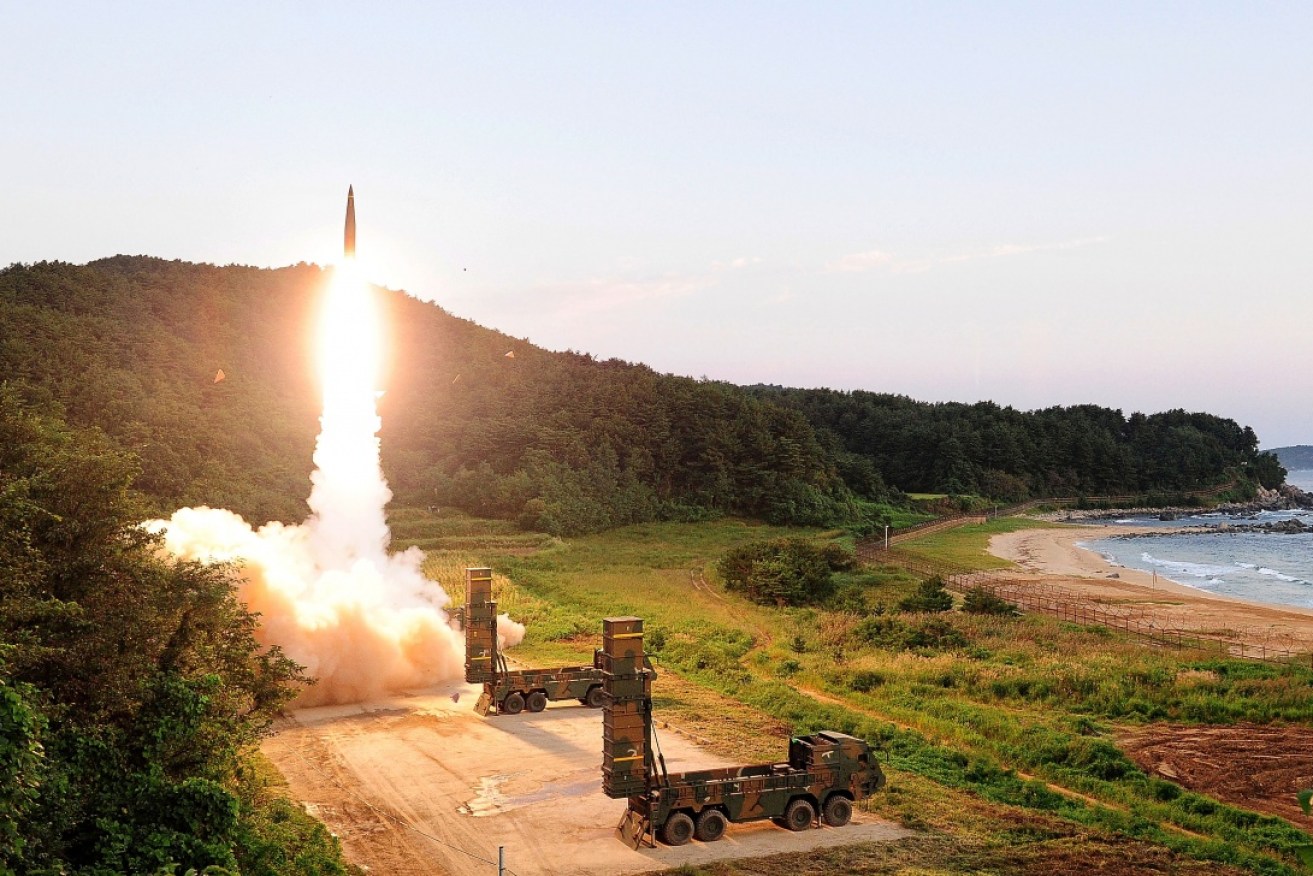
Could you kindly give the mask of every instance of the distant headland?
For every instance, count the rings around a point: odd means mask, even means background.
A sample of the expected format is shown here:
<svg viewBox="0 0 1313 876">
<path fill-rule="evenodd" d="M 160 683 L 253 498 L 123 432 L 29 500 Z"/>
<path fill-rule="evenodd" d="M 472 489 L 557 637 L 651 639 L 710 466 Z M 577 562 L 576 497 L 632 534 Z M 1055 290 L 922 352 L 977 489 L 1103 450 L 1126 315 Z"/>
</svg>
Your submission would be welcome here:
<svg viewBox="0 0 1313 876">
<path fill-rule="evenodd" d="M 1286 447 L 1274 448 L 1269 451 L 1277 456 L 1282 466 L 1289 470 L 1308 470 L 1313 469 L 1313 445 L 1296 445 Z"/>
</svg>

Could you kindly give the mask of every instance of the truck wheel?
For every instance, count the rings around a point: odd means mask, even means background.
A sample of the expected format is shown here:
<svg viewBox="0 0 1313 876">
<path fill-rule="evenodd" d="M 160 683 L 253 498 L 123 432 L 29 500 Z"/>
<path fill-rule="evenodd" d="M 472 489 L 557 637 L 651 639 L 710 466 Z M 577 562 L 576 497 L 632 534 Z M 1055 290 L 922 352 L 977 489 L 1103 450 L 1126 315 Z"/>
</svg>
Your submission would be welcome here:
<svg viewBox="0 0 1313 876">
<path fill-rule="evenodd" d="M 669 816 L 662 829 L 662 840 L 666 845 L 677 846 L 687 843 L 694 834 L 694 823 L 691 817 L 683 812 L 675 812 Z"/>
<path fill-rule="evenodd" d="M 787 828 L 794 831 L 802 831 L 811 828 L 815 818 L 815 811 L 811 803 L 804 799 L 796 799 L 789 804 L 785 812 L 784 821 Z"/>
<path fill-rule="evenodd" d="M 512 715 L 520 713 L 525 708 L 525 699 L 521 693 L 517 692 L 512 692 L 503 699 L 500 708 L 501 713 Z"/>
<path fill-rule="evenodd" d="M 852 803 L 845 797 L 839 794 L 835 794 L 829 798 L 824 807 L 823 814 L 823 819 L 826 824 L 833 827 L 842 827 L 850 821 L 852 813 Z"/>
<path fill-rule="evenodd" d="M 600 708 L 604 706 L 605 702 L 605 694 L 601 686 L 593 686 L 587 693 L 585 700 L 586 705 L 591 708 Z"/>
<path fill-rule="evenodd" d="M 541 691 L 532 691 L 525 700 L 527 710 L 532 713 L 540 712 L 544 710 L 548 701 L 546 694 Z"/>
<path fill-rule="evenodd" d="M 717 809 L 709 808 L 700 813 L 696 822 L 696 838 L 703 842 L 713 842 L 722 838 L 726 830 L 728 821 L 724 813 Z"/>
</svg>

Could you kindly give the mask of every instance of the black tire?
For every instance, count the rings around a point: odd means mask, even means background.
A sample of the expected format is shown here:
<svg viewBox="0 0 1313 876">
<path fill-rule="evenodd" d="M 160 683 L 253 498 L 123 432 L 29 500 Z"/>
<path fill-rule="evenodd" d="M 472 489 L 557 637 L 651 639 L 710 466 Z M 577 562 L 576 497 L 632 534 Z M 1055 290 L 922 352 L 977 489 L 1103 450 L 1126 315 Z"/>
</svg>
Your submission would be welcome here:
<svg viewBox="0 0 1313 876">
<path fill-rule="evenodd" d="M 500 708 L 500 712 L 510 715 L 518 714 L 525 708 L 525 698 L 520 692 L 512 692 L 503 699 Z"/>
<path fill-rule="evenodd" d="M 799 798 L 789 804 L 785 812 L 784 819 L 785 826 L 789 829 L 795 831 L 803 831 L 811 828 L 815 819 L 815 809 L 808 800 Z"/>
<path fill-rule="evenodd" d="M 545 709 L 548 701 L 547 696 L 543 691 L 533 691 L 527 697 L 525 703 L 527 710 L 532 713 L 542 712 Z"/>
<path fill-rule="evenodd" d="M 833 827 L 842 827 L 850 821 L 853 809 L 852 802 L 840 794 L 834 794 L 826 802 L 823 812 L 823 819 L 826 824 Z"/>
<path fill-rule="evenodd" d="M 603 688 L 599 685 L 589 689 L 584 700 L 585 704 L 591 708 L 600 708 L 604 706 L 605 702 L 605 694 Z"/>
<path fill-rule="evenodd" d="M 661 830 L 661 838 L 663 843 L 670 846 L 679 846 L 687 843 L 694 836 L 695 828 L 692 818 L 686 812 L 675 812 L 670 815 Z"/>
<path fill-rule="evenodd" d="M 703 842 L 713 842 L 722 838 L 727 828 L 728 820 L 724 813 L 717 809 L 709 808 L 702 811 L 697 818 L 695 835 L 697 839 Z"/>
</svg>

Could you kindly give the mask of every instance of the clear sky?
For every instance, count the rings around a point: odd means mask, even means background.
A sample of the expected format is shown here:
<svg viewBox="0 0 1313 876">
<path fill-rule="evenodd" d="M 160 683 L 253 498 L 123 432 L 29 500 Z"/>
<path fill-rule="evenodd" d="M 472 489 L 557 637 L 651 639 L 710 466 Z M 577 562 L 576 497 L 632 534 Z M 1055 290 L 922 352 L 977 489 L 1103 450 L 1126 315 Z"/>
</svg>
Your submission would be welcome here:
<svg viewBox="0 0 1313 876">
<path fill-rule="evenodd" d="M 725 380 L 896 392 L 931 401 L 989 399 L 1023 408 L 1090 402 L 1130 410 L 1205 409 L 1254 426 L 1264 446 L 1313 442 L 1313 3 L 1209 3 L 592 3 L 34 3 L 0 0 L 0 165 L 5 168 L 0 264 L 54 259 L 81 262 L 118 253 L 269 266 L 338 259 L 345 188 L 356 185 L 361 255 L 377 280 L 542 346 L 646 362 L 658 370 Z"/>
</svg>

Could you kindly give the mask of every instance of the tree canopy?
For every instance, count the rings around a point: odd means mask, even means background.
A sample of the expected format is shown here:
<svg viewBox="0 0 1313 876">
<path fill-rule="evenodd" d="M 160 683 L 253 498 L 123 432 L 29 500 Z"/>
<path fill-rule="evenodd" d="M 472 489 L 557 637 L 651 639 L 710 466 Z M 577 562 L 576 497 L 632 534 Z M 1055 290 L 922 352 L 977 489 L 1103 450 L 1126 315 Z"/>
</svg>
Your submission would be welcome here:
<svg viewBox="0 0 1313 876">
<path fill-rule="evenodd" d="M 383 468 L 400 502 L 450 505 L 561 534 L 586 532 L 639 521 L 739 514 L 781 523 L 830 525 L 869 521 L 908 491 L 976 493 L 1004 500 L 1041 496 L 1186 489 L 1217 484 L 1245 466 L 1270 480 L 1276 471 L 1261 463 L 1253 430 L 1204 413 L 1130 414 L 1089 405 L 1024 412 L 992 404 L 928 404 L 889 394 L 737 386 L 656 373 L 645 366 L 568 351 L 552 352 L 461 319 L 404 293 L 379 289 L 390 353 L 381 407 Z M 75 427 L 99 427 L 111 447 L 134 452 L 142 461 L 136 483 L 158 514 L 183 505 L 210 504 L 234 509 L 253 523 L 303 518 L 319 405 L 311 333 L 326 271 L 310 264 L 270 270 L 121 256 L 80 266 L 58 263 L 15 265 L 0 272 L 0 367 L 27 402 L 53 406 Z"/>
<path fill-rule="evenodd" d="M 1025 412 L 990 402 L 928 404 L 897 395 L 860 391 L 806 390 L 756 385 L 753 395 L 800 411 L 818 432 L 820 442 L 867 461 L 882 480 L 909 492 L 972 493 L 1009 501 L 1048 496 L 1109 495 L 1191 490 L 1219 485 L 1229 472 L 1280 483 L 1285 473 L 1275 471 L 1276 458 L 1258 452 L 1258 438 L 1252 429 L 1211 414 L 1174 410 L 1145 416 L 1087 404 Z"/>
<path fill-rule="evenodd" d="M 289 872 L 270 863 L 278 856 L 259 838 L 269 817 L 256 786 L 243 778 L 257 741 L 278 709 L 295 693 L 300 671 L 275 649 L 260 649 L 253 636 L 256 620 L 237 600 L 230 569 L 167 560 L 140 525 L 144 506 L 130 486 L 139 464 L 98 432 L 69 430 L 56 418 L 33 410 L 12 387 L 0 383 L 0 873 L 154 873 L 174 867 L 249 873 Z M 312 872 L 342 872 L 336 847 L 321 827 L 306 821 L 295 841 L 319 847 Z"/>
</svg>

